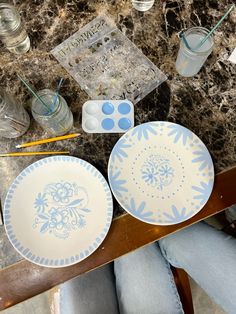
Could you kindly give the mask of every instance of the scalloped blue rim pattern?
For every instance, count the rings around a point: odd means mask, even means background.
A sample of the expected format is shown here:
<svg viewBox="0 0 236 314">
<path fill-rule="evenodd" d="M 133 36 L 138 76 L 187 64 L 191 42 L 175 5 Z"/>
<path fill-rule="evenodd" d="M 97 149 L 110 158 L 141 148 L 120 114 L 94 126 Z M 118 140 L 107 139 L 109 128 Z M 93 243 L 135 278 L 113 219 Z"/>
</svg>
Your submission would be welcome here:
<svg viewBox="0 0 236 314">
<path fill-rule="evenodd" d="M 120 137 L 114 146 L 110 155 L 108 163 L 108 180 L 112 192 L 118 203 L 130 214 L 136 218 L 144 222 L 157 225 L 170 225 L 179 223 L 189 219 L 200 211 L 206 203 L 211 195 L 214 183 L 214 165 L 210 154 L 206 146 L 198 136 L 190 130 L 183 126 L 178 124 L 166 121 L 152 121 L 138 125 L 124 134 L 122 137 Z M 144 198 L 139 204 L 134 203 L 135 197 L 129 191 L 127 186 L 126 173 L 124 177 L 120 176 L 121 173 L 120 168 L 125 160 L 129 155 L 129 151 L 132 150 L 132 146 L 137 144 L 140 141 L 148 142 L 151 136 L 157 137 L 164 132 L 164 129 L 168 130 L 168 136 L 173 143 L 175 144 L 180 141 L 184 148 L 191 139 L 194 143 L 197 139 L 198 145 L 197 151 L 194 152 L 194 156 L 191 162 L 198 165 L 198 171 L 200 172 L 204 170 L 204 168 L 210 168 L 212 172 L 212 180 L 210 177 L 208 182 L 203 182 L 199 179 L 199 186 L 192 186 L 192 190 L 194 191 L 193 200 L 199 200 L 194 210 L 187 212 L 185 207 L 178 207 L 174 204 L 171 204 L 170 209 L 172 216 L 157 218 L 152 218 L 153 209 L 145 208 L 146 202 Z M 113 167 L 116 169 L 114 174 Z M 134 206 L 130 206 L 131 202 Z"/>
<path fill-rule="evenodd" d="M 86 161 L 76 157 L 66 156 L 62 156 L 58 156 L 46 157 L 30 165 L 21 172 L 15 179 L 11 185 L 9 189 L 5 200 L 3 214 L 5 229 L 9 239 L 15 249 L 25 258 L 34 263 L 38 264 L 42 266 L 55 267 L 63 267 L 71 265 L 77 263 L 81 261 L 87 257 L 95 251 L 103 241 L 110 227 L 112 219 L 113 213 L 113 204 L 112 195 L 109 186 L 107 182 L 101 173 L 92 165 Z M 23 245 L 17 238 L 14 232 L 13 227 L 11 223 L 11 210 L 10 212 L 12 198 L 16 189 L 23 179 L 31 173 L 37 168 L 45 164 L 48 164 L 54 161 L 79 163 L 82 166 L 88 171 L 95 177 L 97 177 L 103 186 L 106 195 L 106 199 L 108 206 L 106 211 L 107 215 L 106 222 L 105 226 L 101 233 L 95 240 L 86 250 L 82 251 L 77 254 L 64 259 L 48 259 L 48 258 L 35 255 L 31 250 Z"/>
</svg>

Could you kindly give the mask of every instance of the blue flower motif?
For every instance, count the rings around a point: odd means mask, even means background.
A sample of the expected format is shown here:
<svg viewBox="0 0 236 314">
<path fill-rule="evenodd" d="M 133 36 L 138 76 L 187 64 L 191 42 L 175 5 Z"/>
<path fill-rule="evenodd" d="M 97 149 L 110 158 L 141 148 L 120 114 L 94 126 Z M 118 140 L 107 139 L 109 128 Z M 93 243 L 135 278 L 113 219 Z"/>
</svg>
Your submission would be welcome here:
<svg viewBox="0 0 236 314">
<path fill-rule="evenodd" d="M 46 185 L 43 194 L 39 193 L 34 203 L 35 207 L 38 208 L 34 222 L 33 228 L 40 228 L 39 230 L 41 234 L 49 233 L 58 238 L 65 239 L 68 237 L 73 230 L 77 230 L 86 226 L 85 216 L 92 211 L 87 207 L 88 201 L 88 194 L 85 188 L 77 186 L 75 183 L 63 182 L 54 182 Z"/>
<path fill-rule="evenodd" d="M 146 169 L 142 171 L 142 178 L 146 183 L 155 184 L 157 182 L 158 174 L 158 173 L 154 167 L 149 167 L 151 168 L 146 168 Z"/>
<path fill-rule="evenodd" d="M 193 154 L 199 156 L 192 160 L 192 163 L 200 163 L 199 170 L 200 171 L 208 167 L 208 171 L 209 170 L 211 169 L 213 165 L 212 166 L 212 161 L 209 153 L 205 147 L 203 146 L 199 146 L 200 150 L 193 152 Z"/>
<path fill-rule="evenodd" d="M 164 165 L 160 167 L 159 172 L 160 176 L 162 176 L 166 178 L 172 177 L 174 176 L 174 172 L 173 168 L 167 165 Z"/>
<path fill-rule="evenodd" d="M 131 198 L 130 204 L 129 206 L 125 205 L 127 206 L 127 210 L 136 217 L 141 219 L 142 220 L 149 222 L 155 222 L 155 219 L 151 218 L 150 218 L 153 214 L 153 212 L 151 211 L 146 211 L 145 213 L 145 208 L 146 204 L 143 200 L 139 206 L 136 207 L 136 206 L 135 202 L 133 198 Z"/>
<path fill-rule="evenodd" d="M 120 170 L 113 175 L 112 171 L 111 174 L 109 177 L 110 184 L 115 194 L 117 194 L 117 196 L 122 197 L 121 192 L 126 192 L 129 190 L 123 186 L 128 181 L 120 179 L 119 178 L 119 177 L 121 173 Z"/>
<path fill-rule="evenodd" d="M 171 124 L 171 125 L 167 127 L 172 130 L 168 133 L 168 136 L 174 136 L 174 143 L 176 143 L 182 138 L 183 145 L 186 145 L 188 138 L 191 139 L 193 138 L 193 133 L 189 130 L 188 129 L 177 124 Z"/>
<path fill-rule="evenodd" d="M 60 208 L 51 208 L 48 213 L 39 213 L 38 216 L 35 221 L 36 224 L 40 223 L 41 224 L 42 222 L 42 225 L 40 229 L 40 233 L 44 233 L 48 231 L 53 231 L 54 229 L 59 230 L 65 229 L 67 225 L 68 221 L 68 212 L 64 210 L 60 210 Z M 39 217 L 42 220 L 40 221 L 39 222 Z"/>
<path fill-rule="evenodd" d="M 200 182 L 200 187 L 198 186 L 192 186 L 192 189 L 198 193 L 198 194 L 194 196 L 194 199 L 200 200 L 200 204 L 202 205 L 206 203 L 211 193 L 213 184 L 213 180 L 211 180 L 207 183 L 203 182 Z"/>
<path fill-rule="evenodd" d="M 131 147 L 131 145 L 130 144 L 126 144 L 126 139 L 120 139 L 115 145 L 112 151 L 111 157 L 113 162 L 115 161 L 115 157 L 116 158 L 121 162 L 123 162 L 123 158 L 126 158 L 128 156 L 126 152 L 125 153 L 125 149 Z"/>
<path fill-rule="evenodd" d="M 54 190 L 52 191 L 51 192 L 52 198 L 53 196 L 54 201 L 62 203 L 68 203 L 71 196 L 73 196 L 73 188 L 71 184 L 67 182 L 65 183 L 57 183 L 55 186 Z"/>
<path fill-rule="evenodd" d="M 59 208 L 52 208 L 49 212 L 50 217 L 49 218 L 49 228 L 55 228 L 59 230 L 65 228 L 68 222 L 68 212 L 64 210 L 60 210 Z"/>
<path fill-rule="evenodd" d="M 193 215 L 193 211 L 186 213 L 186 208 L 184 207 L 181 209 L 179 211 L 175 205 L 172 205 L 172 214 L 164 213 L 162 214 L 167 218 L 166 222 L 169 223 L 179 223 L 186 220 L 192 216 Z"/>
<path fill-rule="evenodd" d="M 149 138 L 149 133 L 151 133 L 155 135 L 157 135 L 157 131 L 153 128 L 155 128 L 157 127 L 156 123 L 152 122 L 147 122 L 149 123 L 146 123 L 136 126 L 133 131 L 132 134 L 133 135 L 137 134 L 139 142 L 143 136 L 147 141 Z"/>
<path fill-rule="evenodd" d="M 47 202 L 46 195 L 45 193 L 41 194 L 43 193 L 39 193 L 36 199 L 35 198 L 34 207 L 35 208 L 39 211 L 41 212 L 45 210 L 48 205 Z"/>
<path fill-rule="evenodd" d="M 161 190 L 172 183 L 172 180 L 174 176 L 174 170 L 170 165 L 170 160 L 166 159 L 159 155 L 155 155 L 151 154 L 145 161 L 140 170 L 141 170 L 141 177 L 147 185 L 151 185 L 151 186 Z"/>
</svg>

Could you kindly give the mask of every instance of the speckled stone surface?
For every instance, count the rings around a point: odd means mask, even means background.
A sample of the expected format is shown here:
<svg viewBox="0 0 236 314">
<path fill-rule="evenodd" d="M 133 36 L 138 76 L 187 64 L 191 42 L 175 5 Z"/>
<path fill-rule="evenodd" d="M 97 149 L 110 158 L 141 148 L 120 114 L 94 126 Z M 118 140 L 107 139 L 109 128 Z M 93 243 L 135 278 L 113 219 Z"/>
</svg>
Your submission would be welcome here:
<svg viewBox="0 0 236 314">
<path fill-rule="evenodd" d="M 106 168 L 110 152 L 119 135 L 96 134 L 92 135 L 83 133 L 81 128 L 81 108 L 83 104 L 89 97 L 51 55 L 50 51 L 60 43 L 101 13 L 108 14 L 116 23 L 123 33 L 137 45 L 149 59 L 153 62 L 168 76 L 168 80 L 141 101 L 135 107 L 135 118 L 136 124 L 156 120 L 162 120 L 180 123 L 194 132 L 201 138 L 208 148 L 213 158 L 216 172 L 235 165 L 236 159 L 236 113 L 235 109 L 236 95 L 236 65 L 226 61 L 236 44 L 236 10 L 227 18 L 215 34 L 215 46 L 213 52 L 198 75 L 192 78 L 184 78 L 178 75 L 175 69 L 175 60 L 177 55 L 179 43 L 178 34 L 182 29 L 197 26 L 212 27 L 225 12 L 232 1 L 200 0 L 155 1 L 154 7 L 145 13 L 141 13 L 133 9 L 129 0 L 101 0 L 75 1 L 47 0 L 19 1 L 15 2 L 23 17 L 32 43 L 32 48 L 27 54 L 19 56 L 11 54 L 0 45 L 0 86 L 14 94 L 28 109 L 30 96 L 27 91 L 16 78 L 16 73 L 23 75 L 37 90 L 45 88 L 54 89 L 60 77 L 64 77 L 65 81 L 61 91 L 62 96 L 66 99 L 74 115 L 74 131 L 82 133 L 80 138 L 39 147 L 37 149 L 44 150 L 70 150 L 71 155 L 77 156 L 90 162 L 95 166 L 107 177 Z M 10 183 L 26 166 L 39 159 L 34 157 L 0 158 L 0 193 L 3 200 Z M 15 144 L 49 136 L 31 119 L 30 130 L 23 136 L 15 140 L 0 139 L 0 152 L 14 151 Z M 14 261 L 15 256 L 10 262 L 0 261 L 0 265 L 5 265 Z M 0 241 L 0 251 L 7 251 L 1 248 L 6 241 Z M 122 211 L 116 206 L 115 216 Z M 0 234 L 3 240 L 4 230 Z M 28 151 L 36 149 L 30 147 Z"/>
</svg>

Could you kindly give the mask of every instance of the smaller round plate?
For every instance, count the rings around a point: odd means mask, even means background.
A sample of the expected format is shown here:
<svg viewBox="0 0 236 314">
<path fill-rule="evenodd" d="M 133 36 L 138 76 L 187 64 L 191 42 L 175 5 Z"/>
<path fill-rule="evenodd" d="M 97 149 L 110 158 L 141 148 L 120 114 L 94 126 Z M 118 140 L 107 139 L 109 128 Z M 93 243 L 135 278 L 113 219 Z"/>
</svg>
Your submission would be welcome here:
<svg viewBox="0 0 236 314">
<path fill-rule="evenodd" d="M 84 259 L 94 252 L 103 241 L 109 229 L 112 220 L 113 206 L 111 193 L 108 185 L 106 181 L 99 171 L 93 166 L 84 160 L 78 158 L 66 156 L 54 156 L 39 160 L 28 167 L 19 174 L 12 184 L 7 194 L 4 206 L 4 217 L 5 227 L 9 240 L 17 251 L 25 258 L 36 264 L 49 267 L 62 267 L 74 264 Z"/>
<path fill-rule="evenodd" d="M 113 149 L 109 159 L 108 170 L 108 175 L 110 186 L 115 197 L 121 206 L 132 215 L 138 219 L 148 223 L 160 225 L 169 225 L 179 223 L 188 219 L 200 211 L 207 201 L 212 191 L 214 178 L 214 171 L 211 157 L 206 147 L 200 139 L 188 129 L 177 124 L 166 122 L 150 122 L 139 125 L 130 130 L 118 140 Z"/>
</svg>

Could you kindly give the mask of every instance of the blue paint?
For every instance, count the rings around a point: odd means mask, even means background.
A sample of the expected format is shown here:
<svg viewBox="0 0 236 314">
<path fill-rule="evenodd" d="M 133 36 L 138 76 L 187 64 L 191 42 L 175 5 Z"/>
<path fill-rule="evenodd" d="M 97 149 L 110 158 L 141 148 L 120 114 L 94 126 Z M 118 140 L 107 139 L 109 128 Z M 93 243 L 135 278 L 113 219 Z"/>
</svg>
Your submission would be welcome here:
<svg viewBox="0 0 236 314">
<path fill-rule="evenodd" d="M 131 111 L 131 107 L 130 104 L 124 102 L 120 104 L 119 103 L 118 110 L 120 114 L 127 114 Z"/>
<path fill-rule="evenodd" d="M 123 179 L 121 181 L 119 177 L 121 173 L 120 171 L 116 172 L 114 175 L 112 171 L 109 174 L 109 181 L 113 191 L 113 193 L 119 197 L 120 197 L 123 195 L 120 193 L 124 192 L 128 192 L 127 188 L 124 187 L 127 181 Z"/>
<path fill-rule="evenodd" d="M 170 213 L 166 213 L 164 212 L 163 214 L 166 218 L 166 222 L 176 224 L 174 223 L 179 223 L 190 218 L 194 213 L 192 210 L 190 211 L 185 208 L 186 207 L 180 208 L 179 209 L 174 205 L 172 205 L 171 210 L 172 208 L 172 212 Z"/>
<path fill-rule="evenodd" d="M 172 182 L 174 175 L 174 168 L 173 168 L 170 160 L 161 155 L 155 154 L 151 154 L 145 161 L 140 170 L 141 170 L 142 178 L 145 182 L 148 185 L 156 188 L 161 191 L 167 186 L 169 186 Z"/>
<path fill-rule="evenodd" d="M 149 222 L 153 222 L 156 220 L 152 218 L 152 217 L 154 213 L 152 211 L 148 211 L 146 208 L 146 204 L 145 201 L 142 201 L 138 207 L 136 203 L 135 205 L 135 201 L 134 198 L 131 198 L 130 203 L 130 205 L 127 205 L 127 209 L 128 209 L 130 213 L 141 220 L 143 220 Z"/>
<path fill-rule="evenodd" d="M 199 171 L 201 171 L 205 169 L 206 167 L 209 170 L 213 168 L 213 166 L 211 158 L 209 153 L 208 150 L 205 149 L 205 146 L 201 145 L 198 149 L 198 150 L 193 152 L 193 154 L 197 157 L 192 160 L 192 163 L 199 163 Z"/>
<path fill-rule="evenodd" d="M 128 156 L 128 153 L 126 153 L 126 149 L 132 146 L 126 142 L 126 139 L 122 139 L 117 142 L 112 151 L 111 157 L 113 162 L 114 162 L 116 158 L 121 162 Z"/>
<path fill-rule="evenodd" d="M 103 128 L 103 129 L 108 130 L 110 130 L 114 128 L 114 121 L 112 119 L 108 118 L 107 118 L 103 120 L 101 124 Z"/>
<path fill-rule="evenodd" d="M 172 124 L 167 127 L 171 130 L 168 134 L 168 136 L 174 137 L 174 141 L 173 142 L 174 144 L 178 143 L 178 141 L 182 139 L 183 146 L 185 146 L 187 142 L 188 141 L 193 139 L 193 133 L 189 130 L 186 128 L 181 126 L 181 125 L 176 124 Z"/>
<path fill-rule="evenodd" d="M 206 183 L 204 182 L 200 182 L 200 186 L 192 186 L 192 190 L 197 191 L 194 193 L 198 194 L 192 197 L 200 202 L 200 205 L 204 205 L 207 201 L 210 195 L 212 190 L 213 180 L 210 180 L 210 181 Z"/>
<path fill-rule="evenodd" d="M 131 126 L 132 125 L 131 121 L 127 118 L 121 118 L 118 123 L 118 126 L 123 130 L 128 130 Z"/>
<path fill-rule="evenodd" d="M 137 134 L 138 141 L 142 140 L 144 138 L 146 140 L 150 139 L 149 138 L 149 134 L 157 135 L 157 130 L 156 132 L 157 124 L 154 122 L 149 122 L 147 123 L 146 123 L 139 125 L 135 127 L 132 133 L 133 136 Z"/>
<path fill-rule="evenodd" d="M 109 115 L 113 113 L 114 112 L 114 108 L 113 104 L 109 102 L 105 102 L 102 107 L 102 112 L 107 115 Z"/>
</svg>

